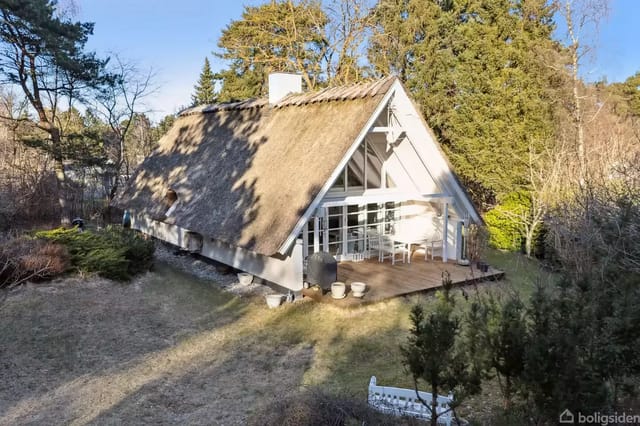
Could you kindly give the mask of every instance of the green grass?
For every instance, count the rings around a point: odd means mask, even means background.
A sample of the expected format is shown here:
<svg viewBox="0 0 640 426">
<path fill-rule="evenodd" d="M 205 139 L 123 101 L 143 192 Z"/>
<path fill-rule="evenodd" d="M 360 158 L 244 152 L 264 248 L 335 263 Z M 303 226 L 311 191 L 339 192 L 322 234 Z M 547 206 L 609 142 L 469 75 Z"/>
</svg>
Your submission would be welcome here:
<svg viewBox="0 0 640 426">
<path fill-rule="evenodd" d="M 376 375 L 379 384 L 400 387 L 412 387 L 413 383 L 403 366 L 400 345 L 406 342 L 410 325 L 409 316 L 412 306 L 418 303 L 424 306 L 427 312 L 434 306 L 435 298 L 433 293 L 399 298 L 355 309 L 340 309 L 330 305 L 308 303 L 283 307 L 266 315 L 274 316 L 268 332 L 271 343 L 284 345 L 302 342 L 314 345 L 314 360 L 304 374 L 303 383 L 310 386 L 317 386 L 339 394 L 347 394 L 362 398 L 366 397 L 368 380 L 372 375 Z M 505 279 L 495 283 L 487 282 L 477 287 L 480 293 L 491 291 L 496 293 L 517 292 L 524 300 L 530 296 L 541 276 L 545 279 L 554 278 L 540 268 L 539 262 L 516 253 L 488 250 L 486 257 L 490 264 L 505 272 Z M 488 381 L 484 386 L 482 394 L 471 399 L 460 408 L 460 414 L 467 419 L 486 419 L 487 412 L 500 405 L 501 397 L 496 383 Z M 461 314 L 468 305 L 459 288 L 453 290 L 456 300 L 456 311 Z M 474 287 L 465 287 L 466 292 L 472 297 L 475 291 Z"/>
<path fill-rule="evenodd" d="M 504 286 L 513 289 L 524 299 L 528 299 L 538 282 L 545 283 L 555 281 L 555 275 L 543 269 L 539 261 L 529 258 L 522 254 L 494 249 L 488 249 L 484 256 L 491 265 L 505 272 L 505 276 L 503 280 Z"/>
</svg>

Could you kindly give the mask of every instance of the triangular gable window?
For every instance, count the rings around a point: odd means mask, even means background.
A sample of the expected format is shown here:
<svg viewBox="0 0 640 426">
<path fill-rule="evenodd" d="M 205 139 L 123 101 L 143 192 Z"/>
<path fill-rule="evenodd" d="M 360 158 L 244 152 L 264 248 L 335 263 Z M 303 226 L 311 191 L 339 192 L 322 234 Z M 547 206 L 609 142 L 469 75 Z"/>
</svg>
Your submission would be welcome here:
<svg viewBox="0 0 640 426">
<path fill-rule="evenodd" d="M 340 173 L 331 189 L 332 192 L 346 192 L 356 190 L 378 189 L 382 187 L 383 164 L 384 160 L 369 143 L 366 139 L 358 148 L 344 169 Z M 386 188 L 392 188 L 396 186 L 393 180 L 387 175 L 385 179 Z"/>
</svg>

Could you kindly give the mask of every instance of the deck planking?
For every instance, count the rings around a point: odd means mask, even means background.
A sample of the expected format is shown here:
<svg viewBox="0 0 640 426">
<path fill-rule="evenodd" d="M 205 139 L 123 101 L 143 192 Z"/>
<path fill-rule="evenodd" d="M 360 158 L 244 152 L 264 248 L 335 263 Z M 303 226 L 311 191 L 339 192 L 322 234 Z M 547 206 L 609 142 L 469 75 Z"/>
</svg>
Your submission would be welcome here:
<svg viewBox="0 0 640 426">
<path fill-rule="evenodd" d="M 424 256 L 417 253 L 412 258 L 411 263 L 396 262 L 394 266 L 389 259 L 379 263 L 376 259 L 370 259 L 359 262 L 339 262 L 338 267 L 338 280 L 347 283 L 347 295 L 346 299 L 336 300 L 331 298 L 330 292 L 321 296 L 316 292 L 305 290 L 303 294 L 321 302 L 333 303 L 339 306 L 351 306 L 380 301 L 391 298 L 436 289 L 442 286 L 442 275 L 444 271 L 449 272 L 451 280 L 454 285 L 463 285 L 486 280 L 500 280 L 504 275 L 503 271 L 490 267 L 487 273 L 480 272 L 477 268 L 470 266 L 461 266 L 454 262 L 444 263 L 438 259 L 425 261 Z M 367 283 L 367 290 L 363 298 L 356 298 L 351 295 L 349 283 L 358 281 Z"/>
</svg>

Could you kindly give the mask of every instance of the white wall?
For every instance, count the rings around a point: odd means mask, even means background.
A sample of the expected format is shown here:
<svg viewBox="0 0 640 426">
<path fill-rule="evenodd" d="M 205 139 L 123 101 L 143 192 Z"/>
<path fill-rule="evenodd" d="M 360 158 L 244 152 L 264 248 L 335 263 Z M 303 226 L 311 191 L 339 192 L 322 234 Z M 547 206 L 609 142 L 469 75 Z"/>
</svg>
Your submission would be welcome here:
<svg viewBox="0 0 640 426">
<path fill-rule="evenodd" d="M 288 254 L 280 257 L 266 256 L 244 249 L 236 247 L 211 239 L 203 238 L 203 245 L 201 255 L 249 273 L 294 291 L 301 291 L 303 283 L 303 257 L 301 240 L 297 241 Z M 152 220 L 143 216 L 132 215 L 132 227 L 161 240 L 168 242 L 182 248 L 186 248 L 185 237 L 188 230 L 180 227 Z"/>
<path fill-rule="evenodd" d="M 406 133 L 406 137 L 397 148 L 400 153 L 404 148 L 409 153 L 408 144 L 417 155 L 409 156 L 409 161 L 418 161 L 423 164 L 420 168 L 413 164 L 407 166 L 421 170 L 428 168 L 428 174 L 431 178 L 418 183 L 419 188 L 425 192 L 434 183 L 439 191 L 453 197 L 453 204 L 459 211 L 461 217 L 468 215 L 475 223 L 481 223 L 482 221 L 467 196 L 457 182 L 444 157 L 432 135 L 425 126 L 423 120 L 404 90 L 399 87 L 392 101 L 392 106 L 394 110 L 394 116 L 400 126 Z"/>
</svg>

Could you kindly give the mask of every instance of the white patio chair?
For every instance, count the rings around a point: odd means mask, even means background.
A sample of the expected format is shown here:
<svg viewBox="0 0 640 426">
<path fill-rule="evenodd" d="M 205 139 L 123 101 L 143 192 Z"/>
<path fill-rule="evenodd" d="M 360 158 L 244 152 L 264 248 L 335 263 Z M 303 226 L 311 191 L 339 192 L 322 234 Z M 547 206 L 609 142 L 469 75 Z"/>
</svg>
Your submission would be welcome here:
<svg viewBox="0 0 640 426">
<path fill-rule="evenodd" d="M 423 249 L 425 254 L 425 262 L 431 255 L 431 260 L 434 260 L 437 252 L 442 256 L 443 243 L 442 239 L 436 239 L 434 240 L 430 240 L 426 241 L 418 246 L 419 249 Z"/>
<path fill-rule="evenodd" d="M 381 256 L 380 247 L 380 235 L 377 230 L 373 228 L 369 228 L 366 232 L 366 245 L 367 249 L 366 250 L 367 258 L 370 258 L 373 252 L 377 253 L 378 259 L 380 262 L 380 254 Z"/>
<path fill-rule="evenodd" d="M 406 243 L 402 243 L 394 241 L 392 237 L 388 235 L 380 235 L 380 245 L 379 250 L 380 254 L 379 259 L 380 262 L 384 262 L 384 259 L 389 258 L 391 259 L 393 265 L 395 265 L 397 253 L 402 255 L 402 262 L 405 263 L 407 257 L 410 253 Z"/>
</svg>

